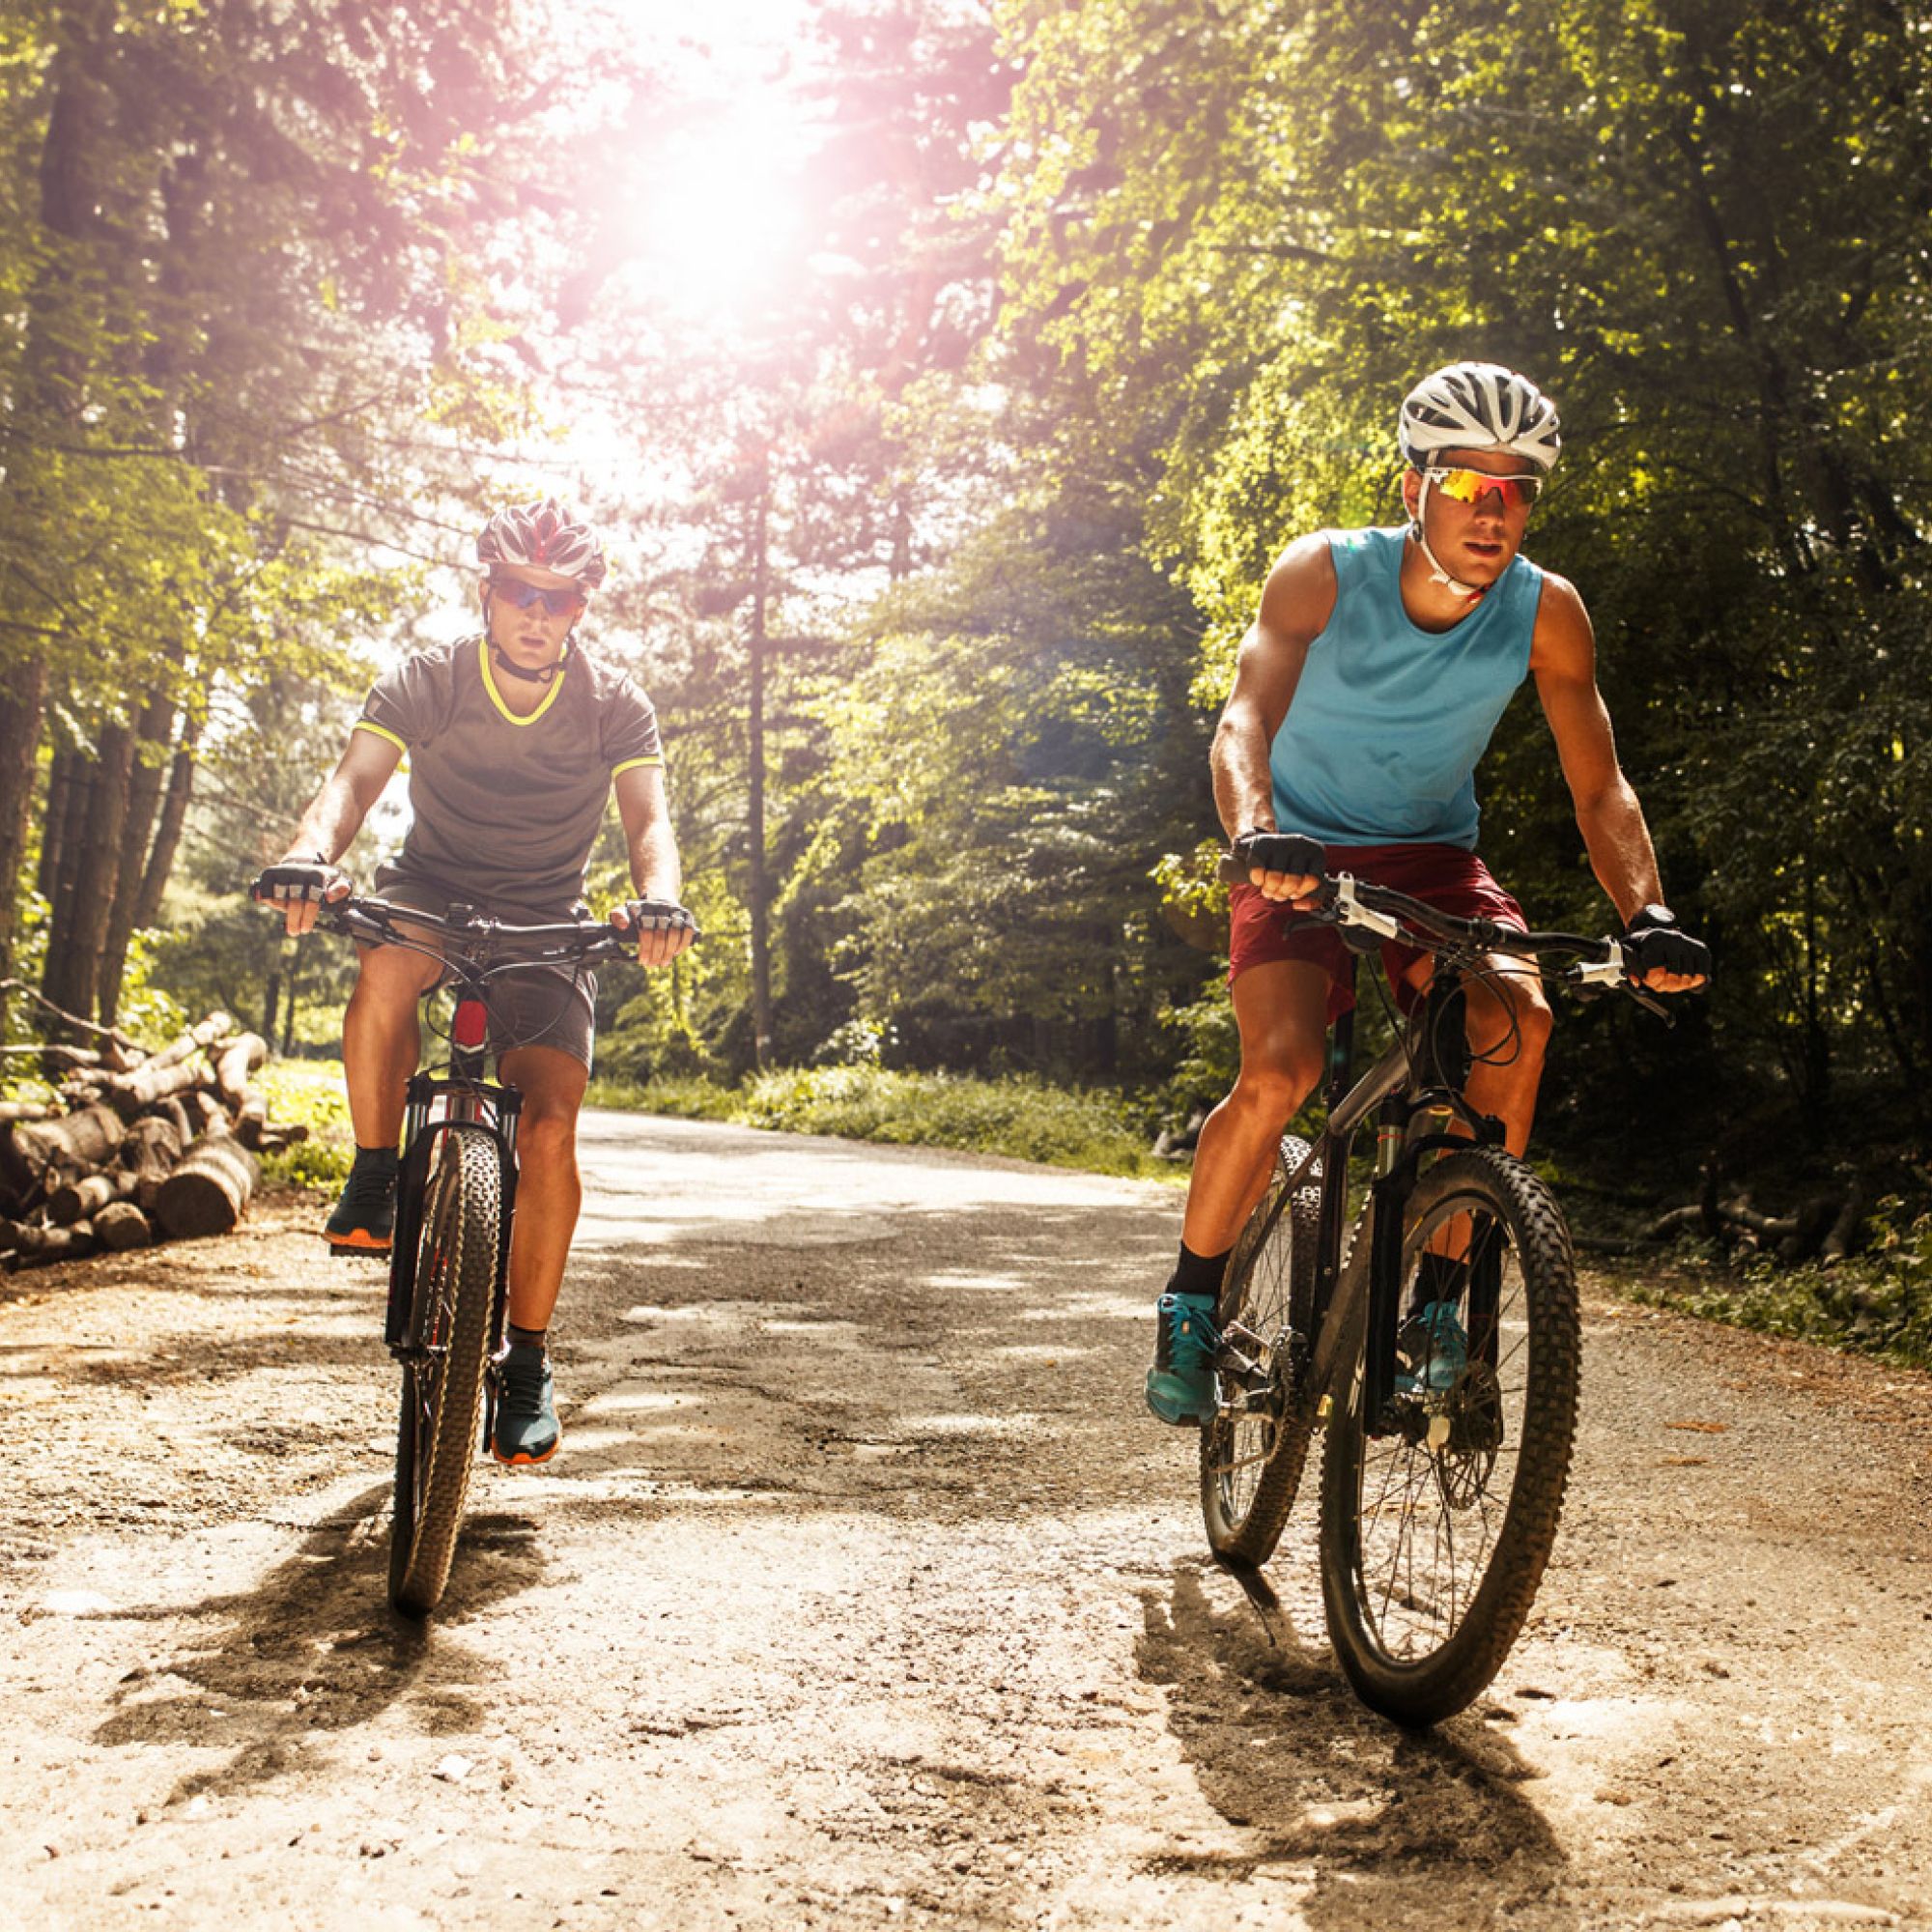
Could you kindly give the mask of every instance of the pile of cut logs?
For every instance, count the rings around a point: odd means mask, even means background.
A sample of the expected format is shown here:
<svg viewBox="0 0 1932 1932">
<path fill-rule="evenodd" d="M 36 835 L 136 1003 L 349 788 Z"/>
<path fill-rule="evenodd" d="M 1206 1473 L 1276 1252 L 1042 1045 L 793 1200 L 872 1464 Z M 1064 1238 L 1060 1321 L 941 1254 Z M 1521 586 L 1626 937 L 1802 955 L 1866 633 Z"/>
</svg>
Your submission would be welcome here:
<svg viewBox="0 0 1932 1932">
<path fill-rule="evenodd" d="M 0 1267 L 9 1271 L 96 1252 L 142 1247 L 156 1240 L 229 1233 L 241 1217 L 259 1179 L 258 1154 L 306 1138 L 306 1125 L 274 1125 L 253 1076 L 269 1055 L 265 1041 L 217 1010 L 156 1052 L 147 1053 L 118 1030 L 68 1023 L 99 1039 L 97 1047 L 33 1044 L 0 1046 L 0 1057 L 32 1057 L 64 1070 L 54 1101 L 0 1100 Z"/>
</svg>

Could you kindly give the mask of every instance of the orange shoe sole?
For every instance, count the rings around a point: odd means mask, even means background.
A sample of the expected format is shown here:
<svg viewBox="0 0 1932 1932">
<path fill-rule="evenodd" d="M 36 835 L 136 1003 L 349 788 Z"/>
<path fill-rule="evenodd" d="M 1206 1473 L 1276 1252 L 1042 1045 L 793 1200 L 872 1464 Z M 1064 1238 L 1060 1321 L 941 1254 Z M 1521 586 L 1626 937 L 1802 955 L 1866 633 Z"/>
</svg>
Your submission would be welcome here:
<svg viewBox="0 0 1932 1932">
<path fill-rule="evenodd" d="M 390 1239 L 378 1237 L 360 1230 L 341 1236 L 324 1232 L 324 1239 L 333 1254 L 346 1258 L 367 1258 L 385 1259 L 391 1254 L 393 1244 Z"/>
<path fill-rule="evenodd" d="M 491 1444 L 491 1456 L 500 1464 L 507 1467 L 534 1466 L 547 1463 L 555 1456 L 561 1445 L 561 1433 L 555 1440 L 541 1456 L 533 1456 L 521 1452 L 510 1458 L 500 1454 L 493 1440 Z"/>
</svg>

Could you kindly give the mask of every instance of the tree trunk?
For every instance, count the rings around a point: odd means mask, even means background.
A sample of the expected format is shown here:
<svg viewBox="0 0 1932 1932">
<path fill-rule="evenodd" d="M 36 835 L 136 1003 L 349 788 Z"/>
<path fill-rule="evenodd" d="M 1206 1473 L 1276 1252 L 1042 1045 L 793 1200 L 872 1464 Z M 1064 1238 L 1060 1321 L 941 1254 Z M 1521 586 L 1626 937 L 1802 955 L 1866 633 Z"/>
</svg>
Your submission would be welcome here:
<svg viewBox="0 0 1932 1932">
<path fill-rule="evenodd" d="M 102 1208 L 93 1218 L 94 1233 L 100 1246 L 112 1252 L 121 1252 L 153 1244 L 153 1232 L 142 1209 L 130 1201 L 117 1201 Z"/>
<path fill-rule="evenodd" d="M 110 1023 L 117 1012 L 128 951 L 135 926 L 135 914 L 145 877 L 145 864 L 160 796 L 162 761 L 156 752 L 171 739 L 175 713 L 171 702 L 157 694 L 144 708 L 135 736 L 135 754 L 128 781 L 127 811 L 112 899 L 108 912 L 100 964 L 99 1007 L 101 1019 Z"/>
<path fill-rule="evenodd" d="M 12 439 L 0 497 L 0 516 L 29 551 L 35 526 L 48 521 L 53 497 L 38 443 L 51 431 L 71 423 L 85 403 L 83 361 L 67 310 L 75 298 L 77 248 L 49 250 L 26 298 L 26 333 L 8 414 Z M 82 244 L 98 230 L 97 197 L 88 170 L 110 115 L 97 78 L 115 12 L 108 0 L 77 0 L 55 14 L 59 42 L 48 72 L 46 128 L 39 158 L 39 214 L 42 227 L 64 243 Z M 0 653 L 0 978 L 13 974 L 16 892 L 27 845 L 48 679 L 44 646 L 37 639 L 30 648 Z M 55 606 L 41 617 L 42 599 L 20 597 L 13 585 L 9 616 L 25 627 L 0 638 L 53 631 Z"/>
<path fill-rule="evenodd" d="M 87 810 L 78 845 L 62 854 L 60 889 L 51 913 L 43 988 L 48 999 L 82 1016 L 95 1017 L 99 1004 L 102 957 L 121 859 L 134 750 L 134 733 L 128 725 L 115 721 L 100 730 L 99 754 L 87 768 Z"/>
<path fill-rule="evenodd" d="M 13 1128 L 13 1148 L 34 1179 L 43 1179 L 50 1168 L 59 1177 L 99 1167 L 115 1155 L 125 1135 L 124 1122 L 112 1107 L 97 1104 L 51 1122 L 18 1124 Z"/>
<path fill-rule="evenodd" d="M 228 1233 L 237 1224 L 248 1202 L 260 1174 L 257 1161 L 234 1137 L 224 1134 L 194 1142 L 160 1187 L 156 1204 L 156 1217 L 165 1233 L 176 1237 L 189 1238 Z"/>
<path fill-rule="evenodd" d="M 171 765 L 133 915 L 133 927 L 142 930 L 158 923 L 162 898 L 171 871 L 191 794 L 198 725 L 190 719 L 184 724 L 183 737 Z"/>
<path fill-rule="evenodd" d="M 48 902 L 53 898 L 59 875 L 62 851 L 67 838 L 68 819 L 71 807 L 76 755 L 71 748 L 56 746 L 49 760 L 46 793 L 42 817 L 42 838 L 35 888 Z"/>
<path fill-rule="evenodd" d="M 7 667 L 0 705 L 0 977 L 12 976 L 15 926 L 16 888 L 28 844 L 38 746 L 42 730 L 46 671 L 44 660 L 37 655 Z"/>
<path fill-rule="evenodd" d="M 768 454 L 761 448 L 758 453 L 758 491 L 753 513 L 753 610 L 750 647 L 751 684 L 749 736 L 750 810 L 750 923 L 754 1061 L 761 1070 L 769 1065 L 772 1039 L 769 914 L 769 887 L 766 865 L 765 784 L 765 699 L 768 551 L 770 494 Z"/>
</svg>

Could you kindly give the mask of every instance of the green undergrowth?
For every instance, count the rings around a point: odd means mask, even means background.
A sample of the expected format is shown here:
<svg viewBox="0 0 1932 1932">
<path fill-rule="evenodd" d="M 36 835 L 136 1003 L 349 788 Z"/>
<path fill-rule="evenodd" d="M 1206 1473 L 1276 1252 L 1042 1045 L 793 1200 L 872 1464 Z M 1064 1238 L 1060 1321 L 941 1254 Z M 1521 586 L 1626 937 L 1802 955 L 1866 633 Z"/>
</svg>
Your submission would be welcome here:
<svg viewBox="0 0 1932 1932">
<path fill-rule="evenodd" d="M 355 1148 L 340 1061 L 274 1059 L 255 1075 L 269 1101 L 269 1118 L 278 1123 L 304 1123 L 310 1130 L 306 1140 L 264 1156 L 262 1166 L 265 1179 L 292 1185 L 333 1190 L 347 1178 Z"/>
<path fill-rule="evenodd" d="M 1182 1179 L 1186 1170 L 1148 1152 L 1148 1137 L 1127 1103 L 1106 1092 L 1060 1089 L 1020 1077 L 984 1079 L 850 1066 L 774 1070 L 729 1088 L 698 1079 L 661 1080 L 639 1085 L 595 1081 L 589 1098 L 601 1106 L 898 1145 L 931 1146 L 1007 1156 L 1116 1176 Z"/>
<path fill-rule="evenodd" d="M 1747 1264 L 1741 1270 L 1710 1252 L 1695 1254 L 1664 1273 L 1626 1279 L 1619 1285 L 1629 1299 L 1782 1337 L 1807 1341 L 1922 1370 L 1932 1370 L 1932 1213 L 1907 1220 L 1894 1204 L 1886 1203 L 1873 1221 L 1875 1239 L 1867 1252 L 1826 1268 L 1815 1264 L 1786 1268 L 1765 1259 Z"/>
</svg>

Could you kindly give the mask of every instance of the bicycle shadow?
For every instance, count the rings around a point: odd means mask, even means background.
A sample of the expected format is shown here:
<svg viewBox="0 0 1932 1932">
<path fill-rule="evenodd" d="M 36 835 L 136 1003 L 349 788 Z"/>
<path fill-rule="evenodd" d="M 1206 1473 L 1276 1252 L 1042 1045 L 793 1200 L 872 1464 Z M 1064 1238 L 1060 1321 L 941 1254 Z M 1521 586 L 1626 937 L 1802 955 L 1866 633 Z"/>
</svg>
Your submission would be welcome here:
<svg viewBox="0 0 1932 1932">
<path fill-rule="evenodd" d="M 115 1711 L 92 1735 L 102 1746 L 193 1747 L 227 1750 L 225 1762 L 180 1778 L 163 1802 L 173 1805 L 202 1794 L 230 1795 L 302 1771 L 332 1742 L 405 1703 L 419 1729 L 433 1736 L 466 1734 L 483 1726 L 488 1709 L 478 1694 L 494 1669 L 485 1655 L 453 1634 L 449 1626 L 534 1585 L 547 1568 L 534 1520 L 505 1510 L 469 1516 L 437 1623 L 418 1624 L 390 1611 L 386 1600 L 388 1483 L 369 1488 L 308 1531 L 296 1550 L 242 1593 L 213 1595 L 194 1605 L 161 1604 L 113 1611 L 104 1621 L 186 1625 L 193 1633 L 176 1652 L 128 1673 L 114 1692 Z"/>
<path fill-rule="evenodd" d="M 1179 1853 L 1150 1861 L 1150 1869 L 1240 1883 L 1264 1867 L 1293 1864 L 1314 1887 L 1299 1908 L 1312 1927 L 1459 1921 L 1456 1903 L 1463 1888 L 1482 1919 L 1535 1901 L 1540 1925 L 1560 1928 L 1582 1924 L 1556 1894 L 1569 1861 L 1548 1823 L 1520 1786 L 1536 1775 L 1506 1737 L 1470 1713 L 1423 1732 L 1404 1730 L 1372 1713 L 1354 1697 L 1319 1630 L 1305 1635 L 1259 1575 L 1228 1570 L 1248 1600 L 1216 1606 L 1204 1580 L 1214 1566 L 1191 1558 L 1175 1565 L 1171 1596 L 1143 1592 L 1146 1627 L 1135 1647 L 1138 1674 L 1169 1690 L 1169 1722 L 1209 1804 L 1252 1836 L 1254 1849 L 1235 1857 Z"/>
</svg>

